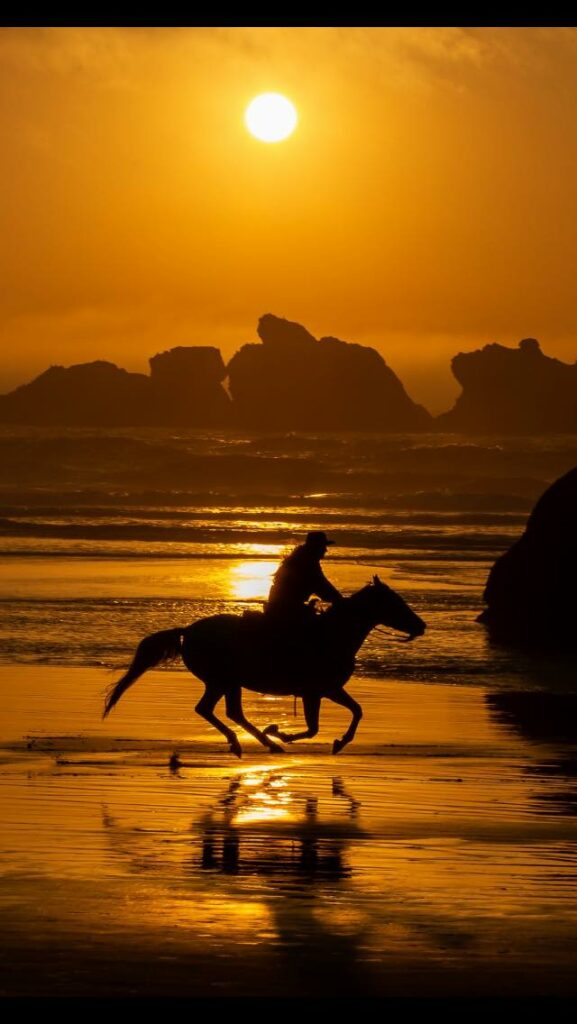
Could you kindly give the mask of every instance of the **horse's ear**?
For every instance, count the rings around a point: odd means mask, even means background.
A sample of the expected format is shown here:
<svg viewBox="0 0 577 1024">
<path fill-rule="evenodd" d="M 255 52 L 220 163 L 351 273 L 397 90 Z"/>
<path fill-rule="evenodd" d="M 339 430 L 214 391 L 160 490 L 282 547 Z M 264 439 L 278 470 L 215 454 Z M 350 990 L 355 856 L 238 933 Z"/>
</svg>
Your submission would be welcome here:
<svg viewBox="0 0 577 1024">
<path fill-rule="evenodd" d="M 373 585 L 382 591 L 390 589 L 387 584 L 380 580 L 379 575 L 373 575 Z"/>
</svg>

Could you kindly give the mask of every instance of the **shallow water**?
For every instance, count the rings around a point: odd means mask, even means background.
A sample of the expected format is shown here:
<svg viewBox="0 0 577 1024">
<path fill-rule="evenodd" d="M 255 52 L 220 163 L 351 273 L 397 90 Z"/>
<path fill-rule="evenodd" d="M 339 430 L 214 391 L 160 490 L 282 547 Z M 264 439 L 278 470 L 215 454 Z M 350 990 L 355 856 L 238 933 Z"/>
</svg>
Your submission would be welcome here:
<svg viewBox="0 0 577 1024">
<path fill-rule="evenodd" d="M 0 427 L 0 662 L 7 664 L 117 665 L 126 662 L 142 635 L 218 612 L 260 607 L 280 558 L 311 529 L 326 529 L 336 543 L 325 562 L 326 572 L 344 594 L 361 588 L 375 572 L 401 593 L 428 623 L 426 643 L 405 648 L 374 632 L 360 653 L 357 671 L 362 675 L 426 681 L 517 686 L 575 685 L 560 666 L 523 659 L 489 646 L 484 630 L 474 620 L 483 607 L 482 592 L 493 559 L 519 537 L 533 502 L 552 480 L 577 463 L 577 441 L 573 436 L 540 438 L 467 438 L 451 435 L 229 434 L 223 431 L 50 429 Z"/>
</svg>

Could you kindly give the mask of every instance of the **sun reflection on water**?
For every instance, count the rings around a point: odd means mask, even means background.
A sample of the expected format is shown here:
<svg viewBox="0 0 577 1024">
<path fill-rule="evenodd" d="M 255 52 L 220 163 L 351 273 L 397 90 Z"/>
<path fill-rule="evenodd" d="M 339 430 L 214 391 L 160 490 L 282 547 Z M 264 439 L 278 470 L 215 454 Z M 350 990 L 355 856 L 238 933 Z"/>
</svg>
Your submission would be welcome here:
<svg viewBox="0 0 577 1024">
<path fill-rule="evenodd" d="M 265 600 L 271 587 L 273 574 L 278 567 L 278 561 L 261 560 L 257 561 L 245 561 L 229 566 L 231 595 L 238 599 L 260 599 Z M 254 545 L 254 547 L 267 547 L 264 545 Z"/>
<path fill-rule="evenodd" d="M 228 805 L 228 812 L 227 816 L 229 824 L 244 824 L 265 823 L 275 821 L 289 821 L 294 817 L 291 806 L 293 802 L 287 783 L 284 778 L 271 772 L 269 768 L 261 771 L 251 771 L 241 774 L 232 787 L 224 803 Z"/>
</svg>

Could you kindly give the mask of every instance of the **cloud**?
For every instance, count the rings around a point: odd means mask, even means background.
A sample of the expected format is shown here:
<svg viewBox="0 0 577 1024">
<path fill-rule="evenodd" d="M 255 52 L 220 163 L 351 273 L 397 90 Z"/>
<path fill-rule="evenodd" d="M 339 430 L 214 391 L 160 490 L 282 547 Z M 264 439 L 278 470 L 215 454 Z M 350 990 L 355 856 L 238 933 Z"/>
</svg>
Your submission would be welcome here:
<svg viewBox="0 0 577 1024">
<path fill-rule="evenodd" d="M 29 29 L 5 29 L 0 35 L 0 63 L 14 71 L 40 73 L 48 73 L 64 77 L 77 75 L 106 78 L 112 73 L 117 77 L 119 69 L 126 66 L 131 54 L 131 37 L 125 29 L 105 28 L 33 28 Z"/>
<path fill-rule="evenodd" d="M 221 61 L 283 71 L 296 67 L 310 75 L 319 74 L 342 75 L 343 71 L 377 83 L 420 88 L 443 84 L 463 88 L 468 73 L 508 74 L 513 71 L 546 77 L 574 60 L 577 49 L 577 28 L 393 27 L 219 27 L 215 28 L 59 27 L 55 28 L 7 28 L 0 33 L 0 66 L 12 74 L 49 75 L 64 78 L 80 77 L 107 88 L 132 88 L 140 76 L 181 71 L 185 67 L 194 68 L 195 62 L 216 66 Z"/>
</svg>

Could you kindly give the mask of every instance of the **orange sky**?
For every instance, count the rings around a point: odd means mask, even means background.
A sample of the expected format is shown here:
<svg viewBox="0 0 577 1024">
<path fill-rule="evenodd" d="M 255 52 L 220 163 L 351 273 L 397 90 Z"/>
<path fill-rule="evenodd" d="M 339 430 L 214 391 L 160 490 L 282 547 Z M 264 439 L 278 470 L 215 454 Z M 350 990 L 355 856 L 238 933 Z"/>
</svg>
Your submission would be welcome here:
<svg viewBox="0 0 577 1024">
<path fill-rule="evenodd" d="M 257 318 L 267 311 L 302 322 L 317 336 L 328 334 L 378 347 L 414 398 L 437 412 L 451 404 L 455 390 L 448 367 L 450 355 L 493 340 L 512 345 L 527 334 L 540 338 L 546 352 L 572 362 L 577 357 L 577 305 L 575 301 L 577 174 L 577 29 L 318 28 L 222 29 L 1 29 L 0 34 L 0 125 L 4 142 L 0 173 L 0 331 L 0 390 L 7 390 L 50 365 L 108 358 L 129 369 L 146 370 L 149 355 L 177 344 L 216 344 L 226 357 L 254 336 Z M 243 125 L 243 110 L 254 94 L 271 90 L 287 93 L 300 111 L 299 129 L 287 142 L 268 146 L 251 139 Z"/>
</svg>

